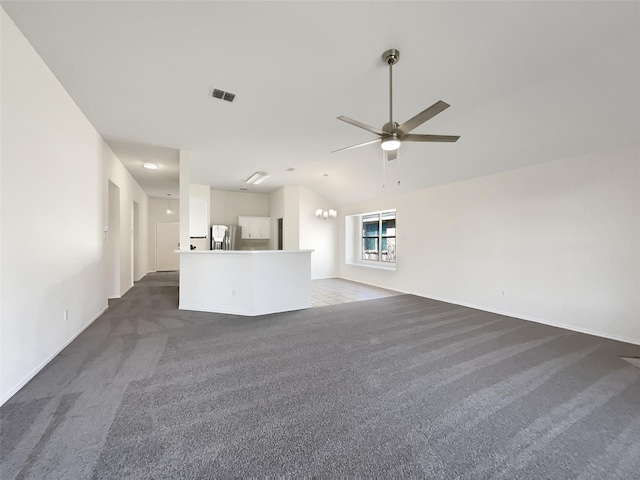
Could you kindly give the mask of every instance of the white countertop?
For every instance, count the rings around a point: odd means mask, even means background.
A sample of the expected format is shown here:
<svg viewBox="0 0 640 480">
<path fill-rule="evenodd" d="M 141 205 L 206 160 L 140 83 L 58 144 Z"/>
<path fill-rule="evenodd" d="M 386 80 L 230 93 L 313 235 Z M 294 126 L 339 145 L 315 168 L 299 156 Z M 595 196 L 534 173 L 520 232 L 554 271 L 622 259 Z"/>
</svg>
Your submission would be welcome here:
<svg viewBox="0 0 640 480">
<path fill-rule="evenodd" d="M 238 250 L 176 250 L 175 253 L 184 254 L 217 254 L 215 255 L 224 254 L 282 254 L 309 253 L 315 251 L 312 249 L 308 249 L 304 250 Z"/>
</svg>

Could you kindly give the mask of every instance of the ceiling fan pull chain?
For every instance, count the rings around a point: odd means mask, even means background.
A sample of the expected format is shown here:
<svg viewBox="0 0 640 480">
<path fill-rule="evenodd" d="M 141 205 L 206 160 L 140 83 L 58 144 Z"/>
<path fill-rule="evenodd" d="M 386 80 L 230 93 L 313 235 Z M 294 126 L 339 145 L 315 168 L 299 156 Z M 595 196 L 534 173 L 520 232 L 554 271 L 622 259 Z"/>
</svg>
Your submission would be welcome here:
<svg viewBox="0 0 640 480">
<path fill-rule="evenodd" d="M 401 185 L 400 184 L 401 173 L 400 164 L 400 157 L 399 152 L 398 150 L 397 157 L 397 186 Z"/>
</svg>

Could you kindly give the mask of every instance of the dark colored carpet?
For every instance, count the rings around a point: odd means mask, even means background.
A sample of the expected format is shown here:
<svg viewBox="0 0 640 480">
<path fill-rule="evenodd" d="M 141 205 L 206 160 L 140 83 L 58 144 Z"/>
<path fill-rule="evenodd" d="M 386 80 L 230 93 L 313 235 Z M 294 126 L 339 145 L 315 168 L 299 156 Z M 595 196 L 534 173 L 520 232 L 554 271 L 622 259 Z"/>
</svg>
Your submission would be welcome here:
<svg viewBox="0 0 640 480">
<path fill-rule="evenodd" d="M 110 303 L 111 308 L 0 410 L 2 479 L 154 478 L 159 479 L 265 476 L 359 476 L 486 479 L 543 478 L 637 478 L 640 471 L 640 370 L 617 356 L 639 356 L 639 347 L 408 295 L 252 318 L 177 311 L 177 277 L 173 274 L 150 274 L 121 299 Z"/>
</svg>

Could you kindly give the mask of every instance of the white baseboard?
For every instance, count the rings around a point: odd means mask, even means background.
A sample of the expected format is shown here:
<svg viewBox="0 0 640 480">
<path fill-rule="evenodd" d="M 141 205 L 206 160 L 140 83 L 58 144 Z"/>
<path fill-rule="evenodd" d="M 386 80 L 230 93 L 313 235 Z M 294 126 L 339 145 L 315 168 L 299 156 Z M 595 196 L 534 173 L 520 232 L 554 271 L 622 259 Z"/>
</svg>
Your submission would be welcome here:
<svg viewBox="0 0 640 480">
<path fill-rule="evenodd" d="M 129 286 L 122 292 L 117 296 L 113 297 L 109 297 L 109 299 L 119 299 L 123 297 L 127 293 L 135 286 L 135 281 L 134 284 L 132 284 Z"/>
<path fill-rule="evenodd" d="M 574 326 L 564 324 L 517 313 L 491 309 L 486 307 L 445 298 L 433 297 L 428 297 L 416 293 L 406 292 L 400 292 L 413 295 L 462 306 L 497 314 L 551 326 L 577 332 L 636 345 L 640 345 L 640 339 L 622 337 L 588 329 L 578 328 Z M 389 289 L 389 287 L 367 283 L 370 285 L 381 288 Z M 343 279 L 360 283 L 365 283 L 343 277 L 338 277 Z"/>
<path fill-rule="evenodd" d="M 107 305 L 66 342 L 55 352 L 51 355 L 27 375 L 27 377 L 20 382 L 6 393 L 0 401 L 0 406 L 6 402 L 30 381 L 34 377 L 77 337 L 106 311 L 109 307 Z"/>
<path fill-rule="evenodd" d="M 467 307 L 488 312 L 533 322 L 586 334 L 636 345 L 640 345 L 640 339 L 627 338 L 596 331 L 588 329 L 580 328 L 574 326 L 551 321 L 517 313 L 510 312 L 492 309 L 488 309 L 487 307 L 441 298 L 431 297 L 424 297 L 444 302 Z"/>
<path fill-rule="evenodd" d="M 337 278 L 352 282 L 371 286 L 379 288 L 393 291 L 398 292 L 403 294 L 407 294 L 419 296 L 423 298 L 432 298 L 430 297 L 424 297 L 423 295 L 413 294 L 415 293 L 406 292 L 386 286 L 354 279 L 341 276 L 337 276 L 333 278 Z"/>
</svg>

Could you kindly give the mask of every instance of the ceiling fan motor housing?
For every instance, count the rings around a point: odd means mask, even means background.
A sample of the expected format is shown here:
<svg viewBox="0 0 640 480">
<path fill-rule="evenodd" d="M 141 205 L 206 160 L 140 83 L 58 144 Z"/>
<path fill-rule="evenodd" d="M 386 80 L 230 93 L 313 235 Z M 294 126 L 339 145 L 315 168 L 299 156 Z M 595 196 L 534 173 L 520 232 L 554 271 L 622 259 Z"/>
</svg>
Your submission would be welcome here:
<svg viewBox="0 0 640 480">
<path fill-rule="evenodd" d="M 398 123 L 394 121 L 393 124 L 393 125 L 389 122 L 385 123 L 382 129 L 384 132 L 388 132 L 390 134 L 396 131 L 396 130 L 399 125 Z"/>
</svg>

